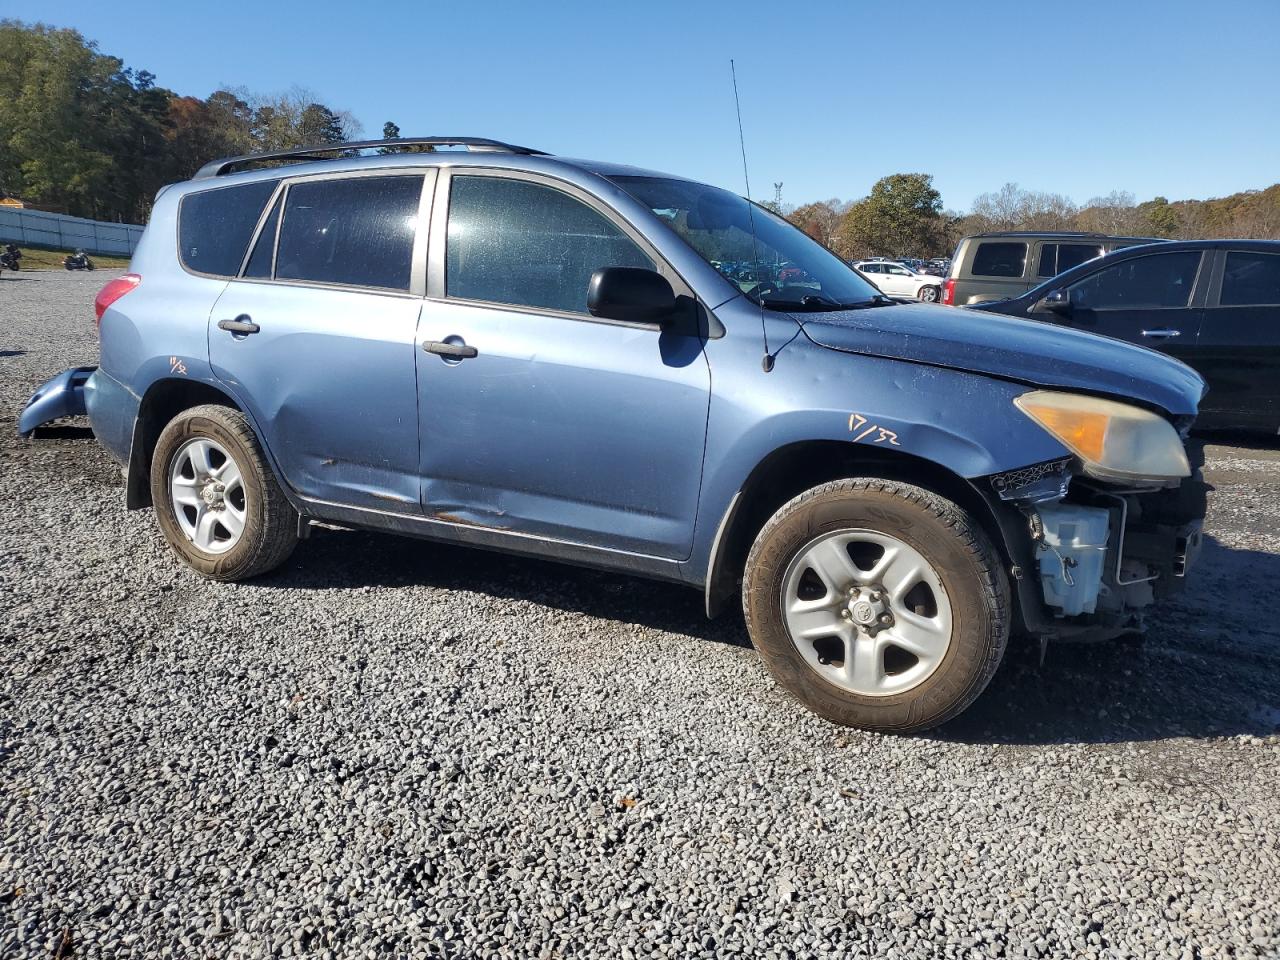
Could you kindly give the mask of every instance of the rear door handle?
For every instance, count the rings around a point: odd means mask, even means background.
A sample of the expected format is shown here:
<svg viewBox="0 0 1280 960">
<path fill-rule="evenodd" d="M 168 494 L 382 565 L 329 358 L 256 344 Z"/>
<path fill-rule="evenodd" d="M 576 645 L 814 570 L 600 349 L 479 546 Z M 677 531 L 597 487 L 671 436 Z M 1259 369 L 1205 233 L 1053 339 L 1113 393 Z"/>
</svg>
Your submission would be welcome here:
<svg viewBox="0 0 1280 960">
<path fill-rule="evenodd" d="M 478 350 L 474 347 L 461 342 L 439 341 L 423 341 L 423 349 L 427 352 L 458 360 L 478 357 Z"/>
<path fill-rule="evenodd" d="M 252 321 L 248 314 L 242 314 L 233 319 L 222 319 L 217 324 L 219 329 L 230 332 L 234 334 L 245 335 L 256 333 L 260 331 L 260 326 Z"/>
<path fill-rule="evenodd" d="M 1181 335 L 1181 331 L 1176 329 L 1162 328 L 1161 329 L 1143 330 L 1141 332 L 1144 337 L 1157 338 L 1164 338 L 1177 337 Z"/>
</svg>

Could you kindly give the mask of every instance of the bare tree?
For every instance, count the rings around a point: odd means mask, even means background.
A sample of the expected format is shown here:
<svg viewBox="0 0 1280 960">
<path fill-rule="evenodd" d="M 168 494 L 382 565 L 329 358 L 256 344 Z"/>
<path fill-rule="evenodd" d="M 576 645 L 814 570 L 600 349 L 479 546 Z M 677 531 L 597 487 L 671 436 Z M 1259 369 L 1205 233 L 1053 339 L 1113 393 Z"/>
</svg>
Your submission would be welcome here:
<svg viewBox="0 0 1280 960">
<path fill-rule="evenodd" d="M 825 201 L 821 201 L 804 205 L 790 212 L 787 216 L 788 220 L 814 239 L 828 247 L 835 247 L 841 219 L 848 206 L 835 197 Z"/>
<path fill-rule="evenodd" d="M 1092 198 L 1079 213 L 1076 224 L 1083 230 L 1113 235 L 1132 235 L 1149 232 L 1149 226 L 1136 204 L 1133 194 L 1126 191 L 1113 191 L 1105 196 Z"/>
<path fill-rule="evenodd" d="M 980 230 L 1059 230 L 1072 228 L 1078 208 L 1064 195 L 1023 190 L 1015 183 L 1006 183 L 998 192 L 981 194 L 974 202 L 969 225 Z"/>
</svg>

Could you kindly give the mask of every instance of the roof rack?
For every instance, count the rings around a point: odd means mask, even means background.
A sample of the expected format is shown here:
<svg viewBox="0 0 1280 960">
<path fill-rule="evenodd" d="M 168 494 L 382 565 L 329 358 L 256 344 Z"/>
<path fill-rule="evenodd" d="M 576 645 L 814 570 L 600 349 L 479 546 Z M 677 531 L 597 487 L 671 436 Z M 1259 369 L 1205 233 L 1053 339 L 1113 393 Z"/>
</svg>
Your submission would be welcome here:
<svg viewBox="0 0 1280 960">
<path fill-rule="evenodd" d="M 1137 237 L 1086 231 L 1048 230 L 994 230 L 971 235 L 975 237 L 1042 237 L 1103 240 L 1112 239 L 1142 239 L 1157 240 L 1162 238 Z"/>
<path fill-rule="evenodd" d="M 319 158 L 319 154 L 340 154 L 349 156 L 349 152 L 375 148 L 429 146 L 459 146 L 475 152 L 497 152 L 527 155 L 546 155 L 544 151 L 514 145 L 491 139 L 471 137 L 425 137 L 421 138 L 400 138 L 320 144 L 213 160 L 201 167 L 191 179 L 196 180 L 211 178 L 234 172 L 238 168 L 254 163 L 285 160 L 302 161 L 318 159 L 335 159 L 339 157 Z"/>
</svg>

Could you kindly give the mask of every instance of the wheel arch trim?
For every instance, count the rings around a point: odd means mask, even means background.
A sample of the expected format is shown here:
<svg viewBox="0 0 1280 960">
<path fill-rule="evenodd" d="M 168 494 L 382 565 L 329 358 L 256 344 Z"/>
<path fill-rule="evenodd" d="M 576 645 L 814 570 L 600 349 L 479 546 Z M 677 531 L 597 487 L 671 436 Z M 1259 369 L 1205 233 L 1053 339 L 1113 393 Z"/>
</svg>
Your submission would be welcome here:
<svg viewBox="0 0 1280 960">
<path fill-rule="evenodd" d="M 126 507 L 131 510 L 153 506 L 150 485 L 151 457 L 161 433 L 171 420 L 184 410 L 207 403 L 214 403 L 234 408 L 245 417 L 287 499 L 297 509 L 296 499 L 288 486 L 253 414 L 224 383 L 213 378 L 160 376 L 151 382 L 141 396 L 135 420 L 126 471 Z"/>
<path fill-rule="evenodd" d="M 702 585 L 707 618 L 716 618 L 738 590 L 742 567 L 755 535 L 771 515 L 796 494 L 838 478 L 868 477 L 912 483 L 952 500 L 973 515 L 1000 554 L 1008 574 L 1013 567 L 1024 566 L 1027 549 L 1016 536 L 1017 517 L 1003 515 L 1014 509 L 991 495 L 978 480 L 968 479 L 942 464 L 902 452 L 877 451 L 872 455 L 841 441 L 815 440 L 793 443 L 774 452 L 756 464 L 723 511 L 714 536 Z M 788 475 L 785 461 L 806 451 L 818 463 L 826 453 L 841 455 L 826 468 L 801 467 Z M 1014 595 L 1023 600 L 1023 593 L 1014 586 Z"/>
</svg>

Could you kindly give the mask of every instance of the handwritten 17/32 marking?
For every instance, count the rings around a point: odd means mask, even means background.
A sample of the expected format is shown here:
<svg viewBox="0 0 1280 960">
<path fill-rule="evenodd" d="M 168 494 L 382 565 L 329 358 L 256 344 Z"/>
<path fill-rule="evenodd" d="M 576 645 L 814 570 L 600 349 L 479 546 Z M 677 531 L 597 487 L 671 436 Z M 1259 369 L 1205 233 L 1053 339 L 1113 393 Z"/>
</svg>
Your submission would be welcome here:
<svg viewBox="0 0 1280 960">
<path fill-rule="evenodd" d="M 892 445 L 901 446 L 896 433 L 881 427 L 877 424 L 869 423 L 868 419 L 857 413 L 852 413 L 849 418 L 849 431 L 858 434 L 852 439 L 857 442 L 865 439 L 873 433 L 879 433 L 871 443 L 882 443 L 886 442 Z M 858 432 L 865 425 L 866 429 L 859 433 Z"/>
</svg>

